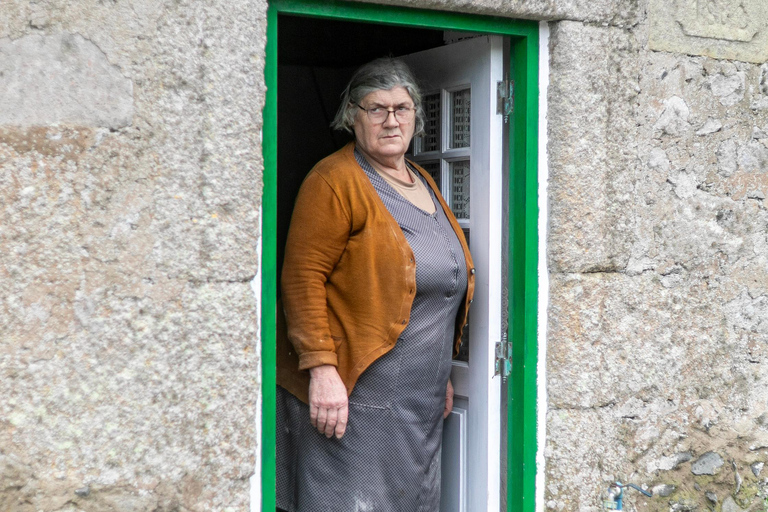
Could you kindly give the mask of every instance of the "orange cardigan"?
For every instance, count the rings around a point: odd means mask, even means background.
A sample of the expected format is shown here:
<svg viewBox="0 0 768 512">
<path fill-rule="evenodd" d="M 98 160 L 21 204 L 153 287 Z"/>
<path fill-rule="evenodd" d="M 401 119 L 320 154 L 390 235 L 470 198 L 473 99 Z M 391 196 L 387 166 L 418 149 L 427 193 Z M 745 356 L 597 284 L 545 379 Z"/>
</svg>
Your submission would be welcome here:
<svg viewBox="0 0 768 512">
<path fill-rule="evenodd" d="M 326 364 L 335 365 L 349 394 L 363 371 L 375 360 L 391 350 L 409 321 L 411 308 L 416 289 L 414 255 L 398 224 L 388 211 L 354 156 L 354 142 L 319 162 L 305 178 L 296 201 L 288 234 L 282 276 L 282 308 L 278 302 L 277 335 L 277 383 L 306 403 L 308 399 L 309 368 Z M 474 289 L 474 268 L 462 230 L 429 175 L 421 167 L 415 166 L 434 191 L 463 248 L 467 267 L 468 289 L 456 319 L 454 354 L 458 353 L 459 343 Z"/>
</svg>

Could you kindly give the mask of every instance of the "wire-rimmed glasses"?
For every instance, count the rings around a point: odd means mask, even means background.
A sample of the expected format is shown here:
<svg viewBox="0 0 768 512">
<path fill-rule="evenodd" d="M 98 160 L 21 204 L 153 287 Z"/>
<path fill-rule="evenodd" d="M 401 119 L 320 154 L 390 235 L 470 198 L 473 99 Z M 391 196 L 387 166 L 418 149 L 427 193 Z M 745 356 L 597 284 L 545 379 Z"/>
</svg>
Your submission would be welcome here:
<svg viewBox="0 0 768 512">
<path fill-rule="evenodd" d="M 374 124 L 383 124 L 392 112 L 399 123 L 407 123 L 413 120 L 415 115 L 415 107 L 398 106 L 392 109 L 387 109 L 380 106 L 374 106 L 368 109 L 358 104 L 357 105 L 360 109 L 366 112 L 370 121 Z"/>
</svg>

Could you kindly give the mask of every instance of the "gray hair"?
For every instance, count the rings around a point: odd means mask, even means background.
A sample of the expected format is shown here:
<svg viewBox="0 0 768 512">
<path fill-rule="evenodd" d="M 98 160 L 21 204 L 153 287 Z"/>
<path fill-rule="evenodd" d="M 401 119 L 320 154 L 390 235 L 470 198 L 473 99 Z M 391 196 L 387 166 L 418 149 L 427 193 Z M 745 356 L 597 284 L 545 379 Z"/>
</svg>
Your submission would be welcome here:
<svg viewBox="0 0 768 512">
<path fill-rule="evenodd" d="M 331 124 L 332 128 L 352 133 L 356 115 L 359 110 L 358 105 L 362 99 L 370 93 L 382 90 L 390 90 L 396 87 L 404 87 L 414 103 L 415 113 L 415 128 L 414 135 L 419 135 L 423 133 L 424 123 L 424 116 L 421 93 L 414 77 L 407 65 L 403 61 L 390 57 L 375 59 L 361 67 L 354 73 L 341 96 L 341 104 Z"/>
</svg>

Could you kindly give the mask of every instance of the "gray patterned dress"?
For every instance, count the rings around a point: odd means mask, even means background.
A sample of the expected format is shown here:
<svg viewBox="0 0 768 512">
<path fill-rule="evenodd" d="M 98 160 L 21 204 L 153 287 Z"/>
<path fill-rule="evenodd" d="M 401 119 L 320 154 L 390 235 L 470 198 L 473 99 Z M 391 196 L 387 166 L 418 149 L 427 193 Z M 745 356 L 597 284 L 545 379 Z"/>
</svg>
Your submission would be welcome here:
<svg viewBox="0 0 768 512">
<path fill-rule="evenodd" d="M 359 378 L 349 398 L 348 425 L 344 437 L 328 439 L 310 425 L 308 406 L 278 386 L 277 403 L 277 506 L 290 512 L 431 512 L 439 510 L 440 492 L 440 456 L 446 385 L 450 374 L 455 319 L 467 287 L 466 266 L 462 248 L 443 210 L 428 186 L 437 210 L 431 215 L 410 203 L 382 179 L 358 151 L 355 156 L 388 210 L 399 224 L 415 255 L 417 292 L 412 305 L 410 321 L 392 350 L 374 362 Z"/>
</svg>

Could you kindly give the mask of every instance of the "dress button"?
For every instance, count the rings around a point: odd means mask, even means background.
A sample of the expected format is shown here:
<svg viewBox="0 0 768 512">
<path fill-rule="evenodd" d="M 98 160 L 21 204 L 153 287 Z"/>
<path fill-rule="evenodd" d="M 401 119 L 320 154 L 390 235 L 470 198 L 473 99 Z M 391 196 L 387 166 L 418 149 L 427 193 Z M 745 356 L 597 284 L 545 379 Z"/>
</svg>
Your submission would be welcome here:
<svg viewBox="0 0 768 512">
<path fill-rule="evenodd" d="M 404 325 L 406 324 L 406 320 L 404 318 L 401 323 Z"/>
<path fill-rule="evenodd" d="M 474 275 L 476 271 L 475 268 L 471 268 L 470 270 L 470 274 Z"/>
<path fill-rule="evenodd" d="M 474 300 L 475 299 L 470 299 L 469 302 L 469 304 L 472 304 Z"/>
</svg>

